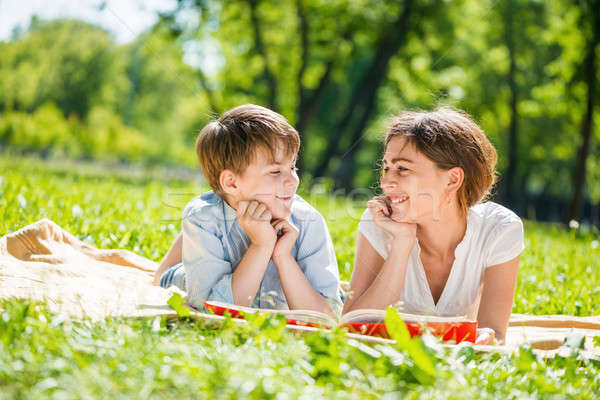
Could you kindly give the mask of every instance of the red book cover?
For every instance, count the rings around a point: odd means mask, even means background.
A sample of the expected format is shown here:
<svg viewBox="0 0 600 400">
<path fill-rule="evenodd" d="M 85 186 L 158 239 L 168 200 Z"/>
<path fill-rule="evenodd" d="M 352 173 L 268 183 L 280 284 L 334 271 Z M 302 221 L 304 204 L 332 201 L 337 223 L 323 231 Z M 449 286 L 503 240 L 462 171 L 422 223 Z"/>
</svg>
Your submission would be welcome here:
<svg viewBox="0 0 600 400">
<path fill-rule="evenodd" d="M 365 335 L 386 338 L 390 338 L 383 321 L 385 314 L 385 310 L 357 310 L 344 315 L 338 322 L 325 313 L 307 310 L 280 310 L 260 309 L 233 305 L 212 301 L 202 302 L 207 310 L 217 315 L 224 315 L 228 313 L 233 318 L 244 318 L 243 314 L 265 313 L 282 314 L 289 325 L 305 326 L 329 329 L 336 326 L 347 328 L 349 332 Z M 477 322 L 460 317 L 443 317 L 406 314 L 400 313 L 412 337 L 420 336 L 427 330 L 432 334 L 439 337 L 444 341 L 451 341 L 458 343 L 465 341 L 474 343 L 476 338 Z"/>
</svg>

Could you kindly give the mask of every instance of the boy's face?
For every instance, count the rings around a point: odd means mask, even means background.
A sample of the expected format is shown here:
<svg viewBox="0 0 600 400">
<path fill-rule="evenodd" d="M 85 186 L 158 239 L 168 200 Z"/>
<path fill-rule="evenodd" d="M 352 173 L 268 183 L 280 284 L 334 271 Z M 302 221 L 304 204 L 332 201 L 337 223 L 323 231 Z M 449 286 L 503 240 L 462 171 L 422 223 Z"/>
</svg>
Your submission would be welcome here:
<svg viewBox="0 0 600 400">
<path fill-rule="evenodd" d="M 263 203 L 272 214 L 272 219 L 284 219 L 290 217 L 293 198 L 296 192 L 299 182 L 295 164 L 296 155 L 285 155 L 281 147 L 275 154 L 275 160 L 271 159 L 270 154 L 262 149 L 258 149 L 255 159 L 248 166 L 244 172 L 236 177 L 237 192 L 234 197 L 232 207 L 237 208 L 237 202 L 244 200 L 255 200 Z"/>
</svg>

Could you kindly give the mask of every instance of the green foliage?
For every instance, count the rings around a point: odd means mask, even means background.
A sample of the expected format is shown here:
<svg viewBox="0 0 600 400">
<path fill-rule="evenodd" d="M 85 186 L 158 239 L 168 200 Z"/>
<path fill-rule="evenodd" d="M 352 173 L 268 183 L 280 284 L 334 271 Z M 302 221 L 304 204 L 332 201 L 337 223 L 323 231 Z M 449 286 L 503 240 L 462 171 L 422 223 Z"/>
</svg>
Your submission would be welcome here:
<svg viewBox="0 0 600 400">
<path fill-rule="evenodd" d="M 434 358 L 427 353 L 420 338 L 411 338 L 410 334 L 406 325 L 400 316 L 398 311 L 394 308 L 388 307 L 386 311 L 385 320 L 385 325 L 387 330 L 399 349 L 405 351 L 413 360 L 415 367 L 413 373 L 420 383 L 426 383 L 431 382 L 431 378 L 435 376 Z"/>
<path fill-rule="evenodd" d="M 183 305 L 185 301 L 181 294 L 177 293 L 173 293 L 171 297 L 168 299 L 167 304 L 173 309 L 174 309 L 179 317 L 190 317 L 190 310 Z"/>
<path fill-rule="evenodd" d="M 73 113 L 83 120 L 93 105 L 112 106 L 118 103 L 128 83 L 123 73 L 123 65 L 120 52 L 113 44 L 108 32 L 80 21 L 71 20 L 44 22 L 34 19 L 28 33 L 11 43 L 0 43 L 3 56 L 0 63 L 0 109 L 8 110 L 13 109 L 31 112 L 46 102 L 54 102 L 66 117 Z"/>
<path fill-rule="evenodd" d="M 132 320 L 109 319 L 93 323 L 88 320 L 74 321 L 67 317 L 50 313 L 44 305 L 15 299 L 0 302 L 0 398 L 64 398 L 103 397 L 108 392 L 121 398 L 193 398 L 204 397 L 256 399 L 309 396 L 313 398 L 378 398 L 385 395 L 431 398 L 528 398 L 532 397 L 592 399 L 600 388 L 598 361 L 577 359 L 577 355 L 543 360 L 526 348 L 513 355 L 477 354 L 468 348 L 457 348 L 452 351 L 427 347 L 436 363 L 437 373 L 428 384 L 422 384 L 414 378 L 416 368 L 407 352 L 390 345 L 370 345 L 345 338 L 343 331 L 322 332 L 296 337 L 286 330 L 283 319 L 270 317 L 244 324 L 234 324 L 230 319 L 220 330 L 207 330 L 201 324 L 191 321 L 169 321 L 163 318 Z"/>
<path fill-rule="evenodd" d="M 0 301 L 0 399 L 105 397 L 107 392 L 120 398 L 302 398 L 379 398 L 383 396 L 419 398 L 563 398 L 592 399 L 600 390 L 600 362 L 578 358 L 577 338 L 572 339 L 573 356 L 540 359 L 526 347 L 514 355 L 480 354 L 461 346 L 448 351 L 426 336 L 423 341 L 407 339 L 404 324 L 392 315 L 388 319 L 389 328 L 398 341 L 398 345 L 372 345 L 346 338 L 343 330 L 296 336 L 284 328 L 284 319 L 257 315 L 248 315 L 248 324 L 235 324 L 230 318 L 220 330 L 211 330 L 188 318 L 172 321 L 162 318 L 130 320 L 76 321 L 50 313 L 44 305 L 15 299 Z M 158 261 L 179 231 L 180 211 L 189 199 L 206 190 L 205 186 L 160 178 L 155 174 L 136 176 L 129 170 L 113 172 L 110 176 L 82 164 L 72 168 L 26 159 L 0 157 L 0 214 L 6 216 L 0 223 L 0 234 L 5 234 L 46 216 L 89 243 L 106 248 L 123 247 Z M 569 232 L 542 224 L 526 224 L 526 244 L 514 311 L 536 313 L 573 312 L 570 304 L 580 301 L 580 315 L 599 314 L 598 305 L 583 298 L 598 298 L 597 233 L 578 228 Z M 327 217 L 336 250 L 352 263 L 357 220 L 347 215 L 359 215 L 363 205 L 317 193 L 311 201 L 309 192 L 304 195 Z M 528 281 L 528 276 L 540 276 L 541 284 Z M 349 279 L 349 268 L 342 273 L 343 279 Z M 538 296 L 546 296 L 553 301 L 541 301 Z"/>
<path fill-rule="evenodd" d="M 583 227 L 566 231 L 560 226 L 526 223 L 525 228 L 525 249 L 521 258 L 513 312 L 522 313 L 547 314 L 593 315 L 600 314 L 600 307 L 597 301 L 600 295 L 600 250 L 599 245 L 600 235 L 597 230 L 586 231 Z"/>
<path fill-rule="evenodd" d="M 0 60 L 0 145 L 13 153 L 36 153 L 52 158 L 98 159 L 127 162 L 195 165 L 192 138 L 207 118 L 201 111 L 203 100 L 198 98 L 193 70 L 183 63 L 181 48 L 170 40 L 159 26 L 153 31 L 139 37 L 133 44 L 121 46 L 114 43 L 106 31 L 81 21 L 63 20 L 44 22 L 34 20 L 29 30 L 12 42 L 0 43 L 0 50 L 4 56 Z"/>
</svg>

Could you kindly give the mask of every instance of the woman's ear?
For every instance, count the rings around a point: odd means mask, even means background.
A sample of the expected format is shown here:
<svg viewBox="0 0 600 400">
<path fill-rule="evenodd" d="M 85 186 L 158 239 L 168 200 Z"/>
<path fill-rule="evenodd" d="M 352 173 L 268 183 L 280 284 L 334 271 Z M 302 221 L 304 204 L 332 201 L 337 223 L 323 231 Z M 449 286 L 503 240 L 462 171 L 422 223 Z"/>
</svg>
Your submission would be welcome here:
<svg viewBox="0 0 600 400">
<path fill-rule="evenodd" d="M 219 180 L 220 185 L 222 189 L 225 194 L 233 195 L 237 192 L 238 188 L 237 183 L 237 176 L 232 170 L 226 169 L 220 173 Z"/>
<path fill-rule="evenodd" d="M 448 181 L 447 179 L 446 189 L 448 193 L 454 193 L 458 191 L 462 185 L 464 181 L 464 170 L 460 167 L 453 167 L 447 171 Z"/>
</svg>

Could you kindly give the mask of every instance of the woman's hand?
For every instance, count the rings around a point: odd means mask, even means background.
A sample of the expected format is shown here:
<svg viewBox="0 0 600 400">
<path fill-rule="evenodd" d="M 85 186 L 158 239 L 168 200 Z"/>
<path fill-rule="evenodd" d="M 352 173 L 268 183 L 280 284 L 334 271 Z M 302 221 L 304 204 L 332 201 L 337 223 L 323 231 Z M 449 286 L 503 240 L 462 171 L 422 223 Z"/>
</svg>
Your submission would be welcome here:
<svg viewBox="0 0 600 400">
<path fill-rule="evenodd" d="M 495 332 L 493 329 L 489 328 L 478 328 L 477 331 L 477 335 L 475 343 L 477 345 L 491 345 L 494 341 L 495 336 Z"/>
<path fill-rule="evenodd" d="M 395 240 L 415 240 L 417 225 L 406 218 L 409 208 L 409 199 L 396 203 L 391 202 L 389 198 L 385 196 L 375 196 L 372 200 L 368 201 L 367 205 L 372 216 L 375 224 L 385 231 L 391 234 Z"/>
</svg>

